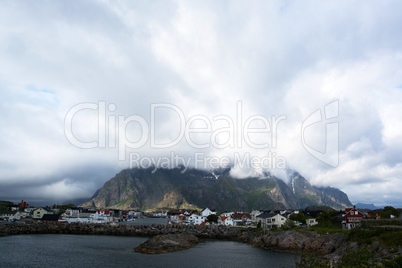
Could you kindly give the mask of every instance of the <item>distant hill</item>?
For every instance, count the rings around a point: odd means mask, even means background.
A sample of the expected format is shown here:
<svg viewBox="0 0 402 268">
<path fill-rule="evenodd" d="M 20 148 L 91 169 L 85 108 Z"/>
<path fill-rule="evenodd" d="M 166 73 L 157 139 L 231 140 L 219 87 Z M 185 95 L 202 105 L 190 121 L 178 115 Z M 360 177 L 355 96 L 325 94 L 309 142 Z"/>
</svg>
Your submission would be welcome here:
<svg viewBox="0 0 402 268">
<path fill-rule="evenodd" d="M 73 204 L 76 206 L 85 202 L 87 202 L 92 198 L 79 198 L 75 199 L 72 199 L 63 201 L 62 204 L 62 205 Z"/>
<path fill-rule="evenodd" d="M 356 206 L 356 208 L 363 209 L 369 209 L 376 210 L 374 209 L 379 209 L 382 207 L 377 207 L 373 204 L 358 203 L 354 206 Z"/>
<path fill-rule="evenodd" d="M 10 207 L 14 205 L 14 203 L 10 201 L 0 201 L 0 211 L 6 211 L 10 210 Z"/>
<path fill-rule="evenodd" d="M 202 170 L 190 169 L 183 173 L 181 168 L 167 169 L 160 168 L 152 174 L 152 169 L 133 168 L 124 170 L 105 183 L 103 187 L 96 192 L 91 200 L 80 205 L 86 207 L 101 208 L 137 209 L 146 210 L 192 208 L 203 208 L 207 207 L 219 210 L 241 210 L 250 211 L 254 209 L 272 209 L 303 208 L 314 205 L 319 206 L 328 206 L 338 209 L 352 206 L 346 194 L 338 189 L 328 187 L 324 188 L 312 186 L 307 180 L 298 173 L 293 171 L 289 172 L 290 179 L 289 184 L 267 172 L 261 176 L 242 179 L 235 179 L 230 174 L 230 168 L 217 170 L 210 172 Z"/>
</svg>

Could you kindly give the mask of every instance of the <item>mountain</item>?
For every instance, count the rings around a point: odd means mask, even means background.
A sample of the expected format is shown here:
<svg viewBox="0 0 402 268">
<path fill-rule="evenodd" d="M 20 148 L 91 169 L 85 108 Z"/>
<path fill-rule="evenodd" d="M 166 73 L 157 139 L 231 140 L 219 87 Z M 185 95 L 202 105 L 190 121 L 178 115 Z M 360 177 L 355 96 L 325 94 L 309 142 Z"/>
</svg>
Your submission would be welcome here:
<svg viewBox="0 0 402 268">
<path fill-rule="evenodd" d="M 302 176 L 298 172 L 290 171 L 289 174 L 290 180 L 289 185 L 291 188 L 293 193 L 298 201 L 299 208 L 304 208 L 308 206 L 316 205 L 323 206 L 323 205 L 333 207 L 331 208 L 339 209 L 347 207 L 351 207 L 352 205 L 345 193 L 336 188 L 330 187 L 319 187 L 313 186 Z"/>
<path fill-rule="evenodd" d="M 299 173 L 292 171 L 288 172 L 290 180 L 288 184 L 269 173 L 265 173 L 261 176 L 242 179 L 235 179 L 230 174 L 230 168 L 216 170 L 212 172 L 194 169 L 189 169 L 185 171 L 180 168 L 168 169 L 161 168 L 152 173 L 153 168 L 144 169 L 140 168 L 126 169 L 122 171 L 105 183 L 103 187 L 96 192 L 91 200 L 81 205 L 83 207 L 151 210 L 172 208 L 173 209 L 188 208 L 192 209 L 209 207 L 218 210 L 241 210 L 250 211 L 254 209 L 273 209 L 302 208 L 312 205 L 326 205 L 338 209 L 352 206 L 346 194 L 337 189 L 328 187 L 326 188 L 314 187 L 303 177 Z"/>
</svg>

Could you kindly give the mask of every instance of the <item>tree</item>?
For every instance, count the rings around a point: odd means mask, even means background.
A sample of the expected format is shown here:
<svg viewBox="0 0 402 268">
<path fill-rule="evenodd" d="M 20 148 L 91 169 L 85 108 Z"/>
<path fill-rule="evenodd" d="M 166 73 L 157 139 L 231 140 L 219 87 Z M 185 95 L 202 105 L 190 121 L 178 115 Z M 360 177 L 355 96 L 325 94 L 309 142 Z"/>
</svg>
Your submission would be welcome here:
<svg viewBox="0 0 402 268">
<path fill-rule="evenodd" d="M 59 213 L 62 214 L 67 210 L 67 209 L 72 208 L 76 206 L 73 204 L 67 204 L 63 205 L 54 205 L 53 207 L 57 208 L 59 209 Z"/>
<path fill-rule="evenodd" d="M 336 217 L 336 211 L 325 211 L 321 213 L 316 218 L 320 226 L 325 227 L 332 227 L 335 225 L 336 225 L 337 218 Z"/>
<path fill-rule="evenodd" d="M 15 205 L 14 204 L 13 202 L 7 201 L 0 201 L 0 210 L 3 211 L 7 211 L 11 210 L 11 206 Z"/>
<path fill-rule="evenodd" d="M 261 229 L 261 227 L 262 223 L 261 220 L 260 220 L 257 225 L 257 229 Z"/>
<path fill-rule="evenodd" d="M 387 206 L 382 210 L 381 210 L 380 214 L 381 218 L 391 218 L 391 214 L 392 215 L 396 217 L 398 216 L 398 210 L 391 206 Z"/>
<path fill-rule="evenodd" d="M 207 217 L 207 222 L 212 223 L 216 223 L 218 222 L 218 218 L 219 218 L 216 214 L 212 214 L 208 216 Z"/>
<path fill-rule="evenodd" d="M 195 214 L 200 215 L 200 214 L 199 210 L 193 210 L 192 209 L 191 214 Z"/>
<path fill-rule="evenodd" d="M 289 219 L 293 221 L 297 221 L 303 224 L 306 224 L 306 221 L 307 217 L 302 213 L 294 213 L 289 216 Z"/>
</svg>

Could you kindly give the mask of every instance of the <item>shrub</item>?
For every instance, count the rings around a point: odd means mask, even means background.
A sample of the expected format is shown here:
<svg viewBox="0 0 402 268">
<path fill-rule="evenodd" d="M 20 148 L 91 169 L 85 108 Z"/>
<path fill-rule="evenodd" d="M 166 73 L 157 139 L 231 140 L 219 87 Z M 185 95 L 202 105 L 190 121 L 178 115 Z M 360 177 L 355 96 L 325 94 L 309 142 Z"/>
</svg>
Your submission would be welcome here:
<svg viewBox="0 0 402 268">
<path fill-rule="evenodd" d="M 294 221 L 288 219 L 282 226 L 281 228 L 284 230 L 289 230 L 295 228 L 296 226 L 294 222 Z"/>
</svg>

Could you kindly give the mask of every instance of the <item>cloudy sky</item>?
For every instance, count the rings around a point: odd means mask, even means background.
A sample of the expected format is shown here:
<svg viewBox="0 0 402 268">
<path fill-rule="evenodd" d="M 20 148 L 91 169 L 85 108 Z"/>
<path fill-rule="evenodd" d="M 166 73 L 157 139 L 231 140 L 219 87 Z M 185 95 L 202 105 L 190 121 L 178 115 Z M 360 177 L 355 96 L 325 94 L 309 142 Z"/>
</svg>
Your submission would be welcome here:
<svg viewBox="0 0 402 268">
<path fill-rule="evenodd" d="M 132 165 L 160 161 L 159 165 L 179 159 L 209 167 L 212 157 L 235 166 L 233 174 L 239 178 L 267 170 L 287 180 L 282 164 L 298 171 L 314 185 L 337 187 L 346 192 L 353 203 L 361 202 L 402 207 L 402 33 L 402 2 L 395 1 L 346 1 L 314 1 L 168 1 L 1 1 L 0 17 L 0 199 L 16 201 L 22 199 L 32 202 L 47 200 L 61 202 L 72 199 L 89 197 L 117 172 Z"/>
</svg>

